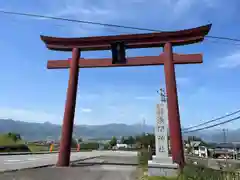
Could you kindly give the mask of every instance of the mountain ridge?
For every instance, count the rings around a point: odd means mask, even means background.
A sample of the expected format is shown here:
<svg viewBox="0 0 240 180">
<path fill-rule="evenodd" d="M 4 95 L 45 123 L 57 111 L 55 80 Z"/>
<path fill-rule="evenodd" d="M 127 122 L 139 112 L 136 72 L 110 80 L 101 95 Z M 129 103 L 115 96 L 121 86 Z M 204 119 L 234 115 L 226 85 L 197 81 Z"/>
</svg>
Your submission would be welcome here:
<svg viewBox="0 0 240 180">
<path fill-rule="evenodd" d="M 111 124 L 97 125 L 74 125 L 74 134 L 76 137 L 89 138 L 104 138 L 102 139 L 110 138 L 113 136 L 119 137 L 122 136 L 130 136 L 130 135 L 134 136 L 140 134 L 144 132 L 149 133 L 154 133 L 154 127 L 150 125 L 141 126 L 141 124 L 137 124 L 129 125 L 121 123 L 109 123 Z M 27 140 L 40 140 L 45 139 L 50 137 L 53 139 L 59 139 L 61 132 L 61 125 L 53 124 L 48 122 L 40 123 L 33 123 L 9 119 L 0 119 L 0 133 L 14 132 L 18 133 Z"/>
<path fill-rule="evenodd" d="M 134 124 L 131 125 L 122 123 L 109 123 L 111 124 L 95 125 L 74 125 L 74 137 L 81 137 L 87 139 L 96 139 L 94 138 L 103 139 L 109 139 L 113 136 L 119 138 L 122 136 L 135 136 L 143 133 L 154 133 L 154 126 L 150 125 Z M 19 121 L 20 120 L 4 119 L 0 119 L 0 133 L 4 133 L 13 132 L 21 134 L 22 137 L 27 140 L 44 140 L 48 138 L 58 140 L 60 136 L 61 132 L 61 125 L 53 124 L 49 122 L 38 123 Z M 185 140 L 189 136 L 196 136 L 201 138 L 206 141 L 211 142 L 223 142 L 224 138 L 223 135 L 222 130 L 204 130 L 204 131 L 189 133 L 183 133 L 183 137 Z M 236 142 L 240 141 L 240 130 L 229 130 L 227 136 L 227 142 Z"/>
</svg>

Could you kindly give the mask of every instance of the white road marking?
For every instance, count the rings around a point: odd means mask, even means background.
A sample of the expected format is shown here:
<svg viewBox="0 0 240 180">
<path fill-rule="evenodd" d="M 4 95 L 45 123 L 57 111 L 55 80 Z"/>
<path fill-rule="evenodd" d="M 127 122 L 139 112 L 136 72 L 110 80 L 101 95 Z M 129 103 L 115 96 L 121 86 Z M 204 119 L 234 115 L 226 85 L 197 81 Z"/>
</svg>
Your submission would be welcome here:
<svg viewBox="0 0 240 180">
<path fill-rule="evenodd" d="M 14 164 L 25 163 L 28 161 L 24 161 L 23 159 L 23 161 L 15 159 L 8 159 L 4 160 L 6 162 L 2 163 L 7 165 L 8 164 Z"/>
<path fill-rule="evenodd" d="M 12 165 L 10 164 L 14 165 L 24 163 L 29 163 L 29 161 L 20 161 L 16 162 L 5 162 L 2 164 L 8 165 Z"/>
<path fill-rule="evenodd" d="M 33 161 L 40 159 L 41 158 L 29 158 L 26 160 Z"/>
<path fill-rule="evenodd" d="M 3 161 L 12 162 L 18 162 L 22 160 L 12 159 L 7 159 Z"/>
</svg>

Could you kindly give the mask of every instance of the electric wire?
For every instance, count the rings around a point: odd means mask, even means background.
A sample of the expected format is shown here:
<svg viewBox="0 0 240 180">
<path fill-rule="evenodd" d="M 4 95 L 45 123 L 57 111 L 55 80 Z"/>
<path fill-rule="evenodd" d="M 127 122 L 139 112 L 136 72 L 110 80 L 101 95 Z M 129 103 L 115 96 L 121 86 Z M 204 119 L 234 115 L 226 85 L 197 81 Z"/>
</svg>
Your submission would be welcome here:
<svg viewBox="0 0 240 180">
<path fill-rule="evenodd" d="M 240 113 L 240 109 L 236 111 L 235 111 L 219 117 L 213 119 L 208 121 L 206 121 L 197 125 L 191 126 L 187 128 L 182 129 L 185 131 L 195 128 L 208 124 L 213 122 L 218 121 L 227 117 L 234 115 L 238 113 Z"/>
<path fill-rule="evenodd" d="M 186 131 L 182 131 L 182 133 L 188 133 L 200 131 L 214 127 L 224 124 L 235 121 L 239 119 L 240 119 L 240 116 L 237 116 L 237 117 L 227 120 L 226 120 L 222 122 L 218 123 L 208 126 L 201 128 L 199 128 L 194 130 Z"/>
<path fill-rule="evenodd" d="M 96 25 L 112 27 L 119 28 L 130 29 L 146 31 L 157 32 L 162 32 L 164 31 L 153 29 L 147 28 L 143 28 L 130 26 L 120 25 L 107 23 L 103 23 L 90 21 L 80 20 L 65 18 L 51 16 L 35 14 L 27 13 L 23 13 L 11 11 L 8 11 L 0 10 L 0 13 L 15 15 L 18 15 L 31 17 L 35 17 L 49 19 L 65 21 L 79 23 L 89 24 Z M 240 42 L 240 39 L 227 37 L 215 36 L 208 36 L 210 35 L 206 36 L 208 38 L 231 41 Z"/>
</svg>

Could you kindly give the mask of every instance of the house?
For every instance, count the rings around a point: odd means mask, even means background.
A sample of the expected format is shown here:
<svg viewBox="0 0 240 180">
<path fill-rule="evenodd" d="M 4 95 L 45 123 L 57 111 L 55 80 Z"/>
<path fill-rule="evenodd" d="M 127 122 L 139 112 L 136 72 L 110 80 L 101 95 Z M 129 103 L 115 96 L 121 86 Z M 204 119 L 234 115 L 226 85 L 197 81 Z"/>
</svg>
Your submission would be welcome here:
<svg viewBox="0 0 240 180">
<path fill-rule="evenodd" d="M 201 157 L 205 157 L 207 158 L 209 154 L 208 149 L 202 141 L 190 141 L 190 143 L 186 143 L 186 149 L 187 149 L 191 150 L 188 152 L 193 155 L 195 155 Z"/>
<path fill-rule="evenodd" d="M 238 155 L 240 152 L 240 144 L 238 143 L 219 143 L 215 145 L 213 156 L 216 158 L 225 158 L 236 159 Z"/>
</svg>

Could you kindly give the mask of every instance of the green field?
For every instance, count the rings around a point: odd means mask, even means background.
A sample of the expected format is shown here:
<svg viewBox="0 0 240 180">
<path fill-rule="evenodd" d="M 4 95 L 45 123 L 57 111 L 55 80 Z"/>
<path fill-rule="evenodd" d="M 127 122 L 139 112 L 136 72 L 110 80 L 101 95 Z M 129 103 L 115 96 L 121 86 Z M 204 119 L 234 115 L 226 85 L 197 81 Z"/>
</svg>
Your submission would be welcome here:
<svg viewBox="0 0 240 180">
<path fill-rule="evenodd" d="M 15 141 L 6 134 L 2 135 L 0 135 L 0 146 L 9 146 L 19 144 L 23 144 L 26 143 L 22 140 L 19 140 L 15 142 Z"/>
<path fill-rule="evenodd" d="M 14 141 L 14 139 L 12 139 L 12 138 L 7 135 L 9 134 L 3 134 L 5 135 L 0 135 L 0 146 L 12 146 L 23 145 L 27 144 L 26 145 L 29 149 L 32 152 L 47 151 L 49 151 L 49 146 L 43 145 L 37 145 L 32 143 L 26 144 L 27 143 L 23 140 L 20 140 Z"/>
<path fill-rule="evenodd" d="M 49 146 L 45 145 L 40 145 L 32 144 L 28 144 L 28 146 L 32 153 L 33 152 L 48 151 L 49 151 Z M 57 149 L 53 149 L 53 151 L 55 150 Z"/>
</svg>

